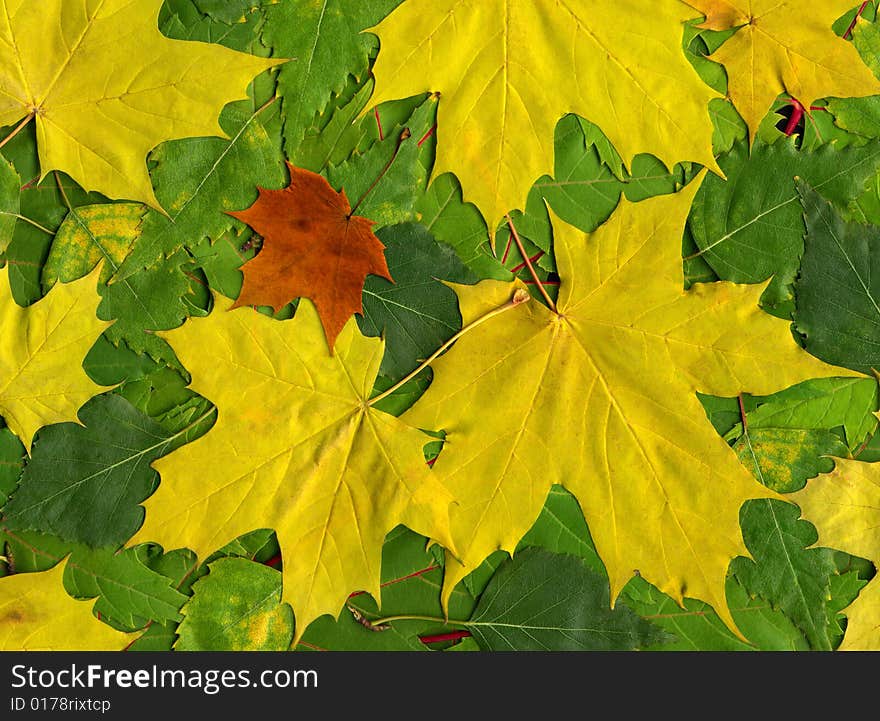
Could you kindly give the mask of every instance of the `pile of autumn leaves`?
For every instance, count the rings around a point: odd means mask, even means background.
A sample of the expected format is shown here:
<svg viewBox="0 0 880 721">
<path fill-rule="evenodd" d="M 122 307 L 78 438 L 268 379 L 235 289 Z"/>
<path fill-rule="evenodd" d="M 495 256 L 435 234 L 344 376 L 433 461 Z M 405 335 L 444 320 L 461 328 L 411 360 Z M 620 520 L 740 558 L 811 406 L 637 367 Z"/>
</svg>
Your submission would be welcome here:
<svg viewBox="0 0 880 721">
<path fill-rule="evenodd" d="M 880 647 L 880 581 L 873 581 L 880 488 L 875 362 L 880 314 L 873 253 L 880 219 L 880 63 L 870 53 L 880 39 L 874 4 L 688 0 L 583 3 L 422 0 L 324 1 L 108 0 L 89 12 L 70 0 L 0 1 L 9 21 L 0 28 L 0 153 L 0 239 L 9 281 L 1 283 L 0 519 L 5 575 L 0 581 L 0 645 L 4 648 L 445 648 L 820 648 Z"/>
</svg>

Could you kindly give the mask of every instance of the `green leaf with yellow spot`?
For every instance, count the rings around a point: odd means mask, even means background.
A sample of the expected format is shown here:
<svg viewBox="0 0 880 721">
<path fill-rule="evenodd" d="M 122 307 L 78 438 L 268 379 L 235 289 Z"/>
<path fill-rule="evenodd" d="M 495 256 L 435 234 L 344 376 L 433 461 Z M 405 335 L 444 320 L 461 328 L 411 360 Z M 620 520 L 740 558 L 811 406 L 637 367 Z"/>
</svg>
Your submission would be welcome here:
<svg viewBox="0 0 880 721">
<path fill-rule="evenodd" d="M 105 284 L 128 253 L 139 234 L 141 223 L 148 211 L 141 203 L 120 203 L 116 204 L 99 204 L 72 208 L 56 232 L 50 252 L 43 269 L 43 283 L 50 286 L 58 281 L 70 282 L 87 274 L 104 260 L 104 266 L 100 275 L 100 281 Z"/>
<path fill-rule="evenodd" d="M 848 452 L 846 445 L 837 434 L 829 430 L 819 429 L 765 428 L 751 429 L 741 436 L 733 446 L 741 461 L 762 484 L 778 492 L 792 492 L 803 487 L 807 479 L 833 470 L 833 461 L 826 456 L 846 456 Z"/>
<path fill-rule="evenodd" d="M 193 584 L 193 597 L 183 608 L 184 619 L 178 629 L 179 637 L 175 650 L 246 650 L 279 651 L 288 649 L 293 637 L 294 624 L 293 611 L 289 605 L 281 602 L 281 573 L 271 568 L 242 558 L 221 558 L 209 565 L 210 573 Z"/>
</svg>

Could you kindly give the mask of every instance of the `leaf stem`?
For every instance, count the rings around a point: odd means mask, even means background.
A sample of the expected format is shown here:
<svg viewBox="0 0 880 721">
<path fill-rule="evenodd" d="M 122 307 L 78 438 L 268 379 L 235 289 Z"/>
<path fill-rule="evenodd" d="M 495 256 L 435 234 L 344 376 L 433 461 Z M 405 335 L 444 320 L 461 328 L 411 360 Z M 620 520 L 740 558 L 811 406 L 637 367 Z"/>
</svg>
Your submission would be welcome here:
<svg viewBox="0 0 880 721">
<path fill-rule="evenodd" d="M 556 305 L 549 295 L 538 277 L 533 265 L 525 250 L 520 237 L 509 214 L 505 215 L 506 220 L 512 236 L 516 244 L 522 258 L 546 303 L 553 312 L 558 312 Z"/>
<path fill-rule="evenodd" d="M 743 430 L 746 435 L 748 432 L 748 425 L 747 416 L 744 404 L 744 401 L 742 393 L 738 393 L 737 397 L 741 418 L 741 422 L 743 426 Z"/>
<path fill-rule="evenodd" d="M 859 19 L 863 14 L 867 8 L 870 0 L 864 0 L 861 5 L 851 23 L 845 32 L 842 37 L 846 40 L 850 39 L 851 35 L 857 24 Z"/>
<path fill-rule="evenodd" d="M 469 622 L 445 619 L 441 617 L 422 615 L 411 615 L 403 614 L 390 616 L 378 619 L 371 620 L 370 623 L 374 627 L 386 625 L 396 621 L 402 621 L 413 620 L 420 621 L 435 622 L 442 625 L 468 627 Z"/>
<path fill-rule="evenodd" d="M 419 640 L 424 644 L 430 644 L 451 641 L 458 641 L 472 636 L 471 632 L 466 630 L 459 630 L 440 634 L 426 635 L 419 636 Z"/>
<path fill-rule="evenodd" d="M 756 471 L 756 476 L 760 483 L 766 487 L 770 487 L 765 480 L 762 470 L 752 445 L 751 438 L 749 433 L 747 415 L 744 404 L 743 396 L 740 392 L 737 397 L 743 430 L 742 438 L 744 439 Z"/>
<path fill-rule="evenodd" d="M 51 236 L 55 236 L 55 232 L 50 230 L 36 221 L 26 216 L 16 213 L 12 213 L 0 211 L 0 215 L 10 216 L 27 223 L 47 234 Z"/>
<path fill-rule="evenodd" d="M 0 150 L 10 141 L 35 117 L 35 113 L 32 112 L 24 118 L 0 143 Z"/>
<path fill-rule="evenodd" d="M 416 368 L 402 379 L 380 394 L 370 399 L 366 404 L 371 407 L 392 394 L 418 375 L 443 353 L 465 334 L 495 317 L 511 309 L 529 301 L 530 297 L 527 291 L 519 288 L 508 302 L 484 314 L 465 326 L 442 345 Z"/>
<path fill-rule="evenodd" d="M 257 109 L 253 113 L 252 118 L 260 114 L 269 107 L 277 101 L 278 97 L 277 95 L 274 95 Z"/>
<path fill-rule="evenodd" d="M 790 118 L 783 132 L 788 137 L 792 136 L 795 132 L 800 122 L 803 118 L 805 114 L 805 106 L 797 99 L 792 97 L 788 102 L 792 109 Z"/>
<path fill-rule="evenodd" d="M 67 196 L 57 170 L 53 172 L 53 176 L 55 180 L 58 189 L 63 201 L 69 212 L 72 212 L 74 209 Z"/>
<path fill-rule="evenodd" d="M 409 128 L 404 128 L 399 137 L 394 151 L 391 157 L 380 172 L 374 181 L 360 197 L 351 209 L 347 217 L 350 218 L 354 216 L 357 210 L 367 197 L 375 188 L 384 176 L 389 170 L 394 162 L 399 152 L 403 142 L 411 137 L 411 132 Z"/>
</svg>

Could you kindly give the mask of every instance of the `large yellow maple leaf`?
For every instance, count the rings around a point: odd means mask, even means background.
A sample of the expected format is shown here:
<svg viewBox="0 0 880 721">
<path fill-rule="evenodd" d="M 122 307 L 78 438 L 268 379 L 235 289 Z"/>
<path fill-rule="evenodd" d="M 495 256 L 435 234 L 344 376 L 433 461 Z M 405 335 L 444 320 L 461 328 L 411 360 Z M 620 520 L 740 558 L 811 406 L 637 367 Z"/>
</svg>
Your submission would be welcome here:
<svg viewBox="0 0 880 721">
<path fill-rule="evenodd" d="M 42 176 L 55 169 L 66 172 L 85 188 L 111 197 L 143 201 L 159 209 L 147 171 L 146 154 L 164 139 L 212 135 L 225 137 L 217 118 L 225 103 L 244 97 L 247 85 L 256 74 L 283 61 L 256 57 L 213 44 L 168 39 L 157 28 L 157 16 L 164 0 L 0 0 L 0 127 L 31 117 L 35 120 Z"/>
<path fill-rule="evenodd" d="M 129 641 L 129 635 L 114 629 L 95 618 L 91 610 L 92 603 L 73 599 L 65 591 L 63 585 L 64 564 L 60 563 L 51 570 L 38 573 L 21 573 L 0 578 L 0 651 L 110 651 L 123 649 Z"/>
<path fill-rule="evenodd" d="M 73 283 L 57 284 L 47 296 L 26 309 L 14 303 L 7 277 L 0 279 L 0 415 L 29 450 L 35 433 L 41 426 L 66 421 L 77 421 L 76 412 L 85 401 L 106 389 L 93 382 L 82 369 L 82 360 L 103 331 L 112 324 L 95 317 L 101 299 L 97 292 L 98 269 Z"/>
<path fill-rule="evenodd" d="M 379 598 L 381 548 L 387 533 L 400 524 L 449 544 L 448 511 L 451 498 L 429 470 L 423 457 L 424 434 L 394 417 L 370 407 L 369 400 L 384 351 L 384 341 L 361 336 L 353 319 L 341 330 L 331 357 L 319 317 L 311 301 L 302 300 L 293 321 L 279 322 L 245 308 L 228 312 L 233 302 L 220 298 L 209 318 L 191 319 L 179 329 L 163 334 L 193 377 L 192 388 L 217 404 L 218 422 L 206 435 L 152 464 L 161 475 L 160 487 L 146 503 L 146 521 L 132 543 L 147 539 L 187 545 L 204 557 L 241 534 L 260 528 L 275 528 L 283 555 L 283 596 L 296 613 L 297 639 L 313 619 L 326 613 L 337 614 L 349 593 L 364 589 Z"/>
<path fill-rule="evenodd" d="M 458 502 L 452 512 L 452 536 L 460 555 L 448 563 L 445 592 L 496 548 L 511 551 L 536 518 L 553 483 L 563 485 L 577 497 L 610 577 L 613 599 L 636 571 L 679 602 L 685 596 L 706 600 L 733 628 L 723 585 L 731 557 L 748 555 L 740 533 L 739 510 L 745 500 L 772 495 L 752 477 L 709 423 L 695 391 L 730 397 L 744 391 L 765 395 L 810 377 L 853 374 L 815 360 L 795 344 L 787 322 L 761 312 L 757 305 L 765 285 L 699 284 L 684 292 L 681 253 L 683 228 L 698 181 L 681 192 L 634 205 L 625 201 L 606 224 L 589 236 L 554 218 L 554 246 L 562 284 L 556 313 L 539 302 L 526 303 L 464 335 L 450 351 L 432 364 L 435 375 L 431 388 L 402 419 L 425 429 L 445 430 L 448 439 L 433 469 Z M 489 281 L 458 289 L 464 322 L 468 323 L 511 296 L 511 284 Z"/>
<path fill-rule="evenodd" d="M 835 458 L 835 470 L 809 481 L 804 489 L 788 497 L 801 507 L 803 516 L 815 525 L 819 534 L 818 545 L 833 548 L 880 563 L 880 464 Z M 880 650 L 880 575 L 877 575 L 860 593 L 858 598 L 844 611 L 848 620 L 846 631 L 840 650 Z"/>
<path fill-rule="evenodd" d="M 785 92 L 807 107 L 815 100 L 827 97 L 860 97 L 880 92 L 880 84 L 862 60 L 854 46 L 833 33 L 833 22 L 854 6 L 853 0 L 824 0 L 806 3 L 798 0 L 685 0 L 706 16 L 705 27 L 717 30 L 740 28 L 711 58 L 725 66 L 729 79 L 729 95 L 753 133 L 778 95 Z"/>
<path fill-rule="evenodd" d="M 500 217 L 511 208 L 523 207 L 529 189 L 539 176 L 553 171 L 554 127 L 563 114 L 573 111 L 599 125 L 627 162 L 639 152 L 652 152 L 668 164 L 690 159 L 716 169 L 711 143 L 712 129 L 707 105 L 716 94 L 702 82 L 681 51 L 683 22 L 696 14 L 681 1 L 667 0 L 647 4 L 638 0 L 408 0 L 370 31 L 380 36 L 381 47 L 374 70 L 376 85 L 373 104 L 435 90 L 441 94 L 438 116 L 438 144 L 435 176 L 450 170 L 460 178 L 465 198 L 480 207 L 492 233 Z"/>
</svg>

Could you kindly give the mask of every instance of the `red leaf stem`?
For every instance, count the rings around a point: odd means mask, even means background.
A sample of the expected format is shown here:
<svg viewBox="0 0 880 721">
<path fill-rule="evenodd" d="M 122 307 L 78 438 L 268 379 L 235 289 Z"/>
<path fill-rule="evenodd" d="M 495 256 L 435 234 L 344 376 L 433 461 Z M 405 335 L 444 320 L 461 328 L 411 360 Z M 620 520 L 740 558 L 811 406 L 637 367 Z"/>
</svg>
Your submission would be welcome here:
<svg viewBox="0 0 880 721">
<path fill-rule="evenodd" d="M 437 131 L 437 126 L 436 124 L 426 132 L 418 142 L 417 144 L 419 148 Z"/>
<path fill-rule="evenodd" d="M 450 632 L 432 635 L 423 635 L 419 636 L 420 641 L 424 644 L 438 643 L 448 641 L 455 641 L 470 637 L 473 635 L 467 630 L 459 630 Z"/>
<path fill-rule="evenodd" d="M 515 274 L 527 267 L 527 263 L 524 261 L 510 270 L 511 273 Z M 545 251 L 541 250 L 528 260 L 532 263 L 535 263 L 545 255 Z"/>
<path fill-rule="evenodd" d="M 869 4 L 869 0 L 865 0 L 861 5 L 851 23 L 846 31 L 843 35 L 843 39 L 850 39 L 853 31 L 859 19 L 863 14 Z"/>
<path fill-rule="evenodd" d="M 378 106 L 374 110 L 374 115 L 376 122 L 378 130 L 379 136 L 380 141 L 384 141 L 385 137 L 382 125 L 378 111 Z"/>
<path fill-rule="evenodd" d="M 794 134 L 800 122 L 803 118 L 805 113 L 805 109 L 802 103 L 795 98 L 790 98 L 789 103 L 792 107 L 792 113 L 784 131 L 784 134 L 789 137 Z"/>
</svg>

